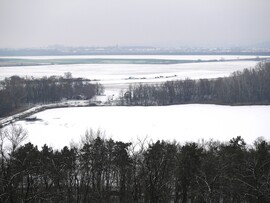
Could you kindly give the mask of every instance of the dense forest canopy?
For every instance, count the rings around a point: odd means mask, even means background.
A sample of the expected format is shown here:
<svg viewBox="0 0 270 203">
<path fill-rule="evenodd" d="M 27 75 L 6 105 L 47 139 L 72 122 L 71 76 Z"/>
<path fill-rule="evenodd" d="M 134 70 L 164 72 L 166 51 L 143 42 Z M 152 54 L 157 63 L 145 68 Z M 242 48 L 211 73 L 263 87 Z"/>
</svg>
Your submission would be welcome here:
<svg viewBox="0 0 270 203">
<path fill-rule="evenodd" d="M 56 150 L 46 145 L 39 149 L 31 143 L 20 145 L 25 137 L 24 131 L 19 127 L 13 126 L 12 130 L 0 130 L 0 202 L 95 202 L 155 202 L 181 202 L 185 203 L 190 202 L 210 203 L 221 202 L 256 202 L 261 203 L 270 202 L 270 143 L 262 138 L 258 138 L 252 146 L 247 146 L 244 140 L 240 137 L 233 138 L 227 142 L 223 143 L 212 141 L 197 143 L 193 142 L 182 144 L 166 141 L 147 142 L 146 140 L 140 140 L 136 143 L 127 143 L 104 138 L 104 133 L 91 131 L 86 134 L 81 144 Z"/>
<path fill-rule="evenodd" d="M 266 62 L 264 63 L 260 63 L 254 68 L 232 73 L 231 76 L 222 78 L 193 80 L 189 79 L 173 81 L 168 81 L 161 84 L 145 84 L 131 85 L 125 94 L 121 93 L 121 105 L 168 105 L 190 103 L 200 103 L 217 104 L 236 105 L 259 104 L 270 104 L 270 62 Z"/>
<path fill-rule="evenodd" d="M 70 72 L 65 73 L 64 77 L 60 76 L 53 76 L 49 77 L 37 78 L 30 77 L 22 78 L 18 76 L 13 76 L 2 81 L 0 81 L 0 117 L 4 116 L 10 113 L 15 110 L 20 108 L 25 105 L 41 103 L 41 104 L 48 103 L 57 102 L 63 99 L 72 99 L 78 97 L 78 96 L 87 99 L 92 98 L 95 94 L 103 94 L 104 88 L 102 85 L 98 83 L 94 84 L 89 80 L 81 78 L 73 78 Z"/>
</svg>

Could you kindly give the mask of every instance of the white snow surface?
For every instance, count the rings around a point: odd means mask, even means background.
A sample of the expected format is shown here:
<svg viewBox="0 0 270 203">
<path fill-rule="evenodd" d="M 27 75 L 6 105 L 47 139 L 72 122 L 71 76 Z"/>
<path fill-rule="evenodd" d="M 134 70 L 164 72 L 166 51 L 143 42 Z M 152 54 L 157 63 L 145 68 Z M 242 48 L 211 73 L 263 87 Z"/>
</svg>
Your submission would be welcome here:
<svg viewBox="0 0 270 203">
<path fill-rule="evenodd" d="M 121 107 L 117 106 L 97 107 L 76 107 L 53 109 L 34 114 L 40 121 L 31 122 L 27 121 L 17 121 L 14 125 L 20 125 L 27 130 L 29 136 L 27 140 L 40 147 L 45 144 L 59 149 L 65 146 L 69 146 L 71 142 L 78 143 L 87 130 L 92 129 L 95 131 L 100 130 L 106 132 L 106 138 L 110 138 L 127 142 L 131 141 L 136 142 L 138 138 L 143 139 L 146 137 L 154 141 L 161 139 L 184 143 L 188 141 L 198 141 L 202 139 L 207 140 L 212 139 L 222 141 L 228 141 L 232 138 L 238 136 L 242 136 L 248 144 L 252 144 L 258 137 L 263 137 L 269 140 L 270 136 L 270 127 L 269 123 L 270 117 L 270 106 L 230 106 L 189 104 L 187 105 L 157 106 L 145 107 Z"/>
</svg>

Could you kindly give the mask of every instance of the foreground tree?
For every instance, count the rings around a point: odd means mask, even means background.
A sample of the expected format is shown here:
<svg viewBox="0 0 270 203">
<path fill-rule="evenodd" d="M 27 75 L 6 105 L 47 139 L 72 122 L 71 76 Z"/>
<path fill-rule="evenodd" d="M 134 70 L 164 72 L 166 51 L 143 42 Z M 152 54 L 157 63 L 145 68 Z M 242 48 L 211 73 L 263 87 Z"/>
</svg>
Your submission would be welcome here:
<svg viewBox="0 0 270 203">
<path fill-rule="evenodd" d="M 196 177 L 198 176 L 200 168 L 201 168 L 201 160 L 203 149 L 200 147 L 195 143 L 188 143 L 183 146 L 180 149 L 177 156 L 177 164 L 175 190 L 175 202 L 181 202 L 186 203 L 190 199 L 193 201 L 199 201 L 200 197 L 197 190 Z"/>
<path fill-rule="evenodd" d="M 177 149 L 175 144 L 173 144 L 157 141 L 157 142 L 149 146 L 148 150 L 144 154 L 146 173 L 146 177 L 145 181 L 146 181 L 145 189 L 146 202 L 150 201 L 151 202 L 167 202 L 171 200 L 171 191 L 173 190 L 174 184 L 173 179 L 175 168 L 176 157 L 176 153 Z"/>
</svg>

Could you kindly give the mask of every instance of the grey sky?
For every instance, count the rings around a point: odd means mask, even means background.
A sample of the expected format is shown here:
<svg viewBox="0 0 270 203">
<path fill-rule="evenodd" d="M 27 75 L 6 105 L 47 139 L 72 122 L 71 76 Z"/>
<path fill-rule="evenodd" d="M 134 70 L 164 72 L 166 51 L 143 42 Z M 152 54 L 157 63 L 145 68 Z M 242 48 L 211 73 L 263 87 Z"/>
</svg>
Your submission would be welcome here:
<svg viewBox="0 0 270 203">
<path fill-rule="evenodd" d="M 34 47 L 58 44 L 73 46 L 103 46 L 118 45 L 122 46 L 129 45 L 163 46 L 179 47 L 180 46 L 224 46 L 251 45 L 266 42 L 270 42 L 270 0 L 0 0 L 0 47 Z"/>
</svg>

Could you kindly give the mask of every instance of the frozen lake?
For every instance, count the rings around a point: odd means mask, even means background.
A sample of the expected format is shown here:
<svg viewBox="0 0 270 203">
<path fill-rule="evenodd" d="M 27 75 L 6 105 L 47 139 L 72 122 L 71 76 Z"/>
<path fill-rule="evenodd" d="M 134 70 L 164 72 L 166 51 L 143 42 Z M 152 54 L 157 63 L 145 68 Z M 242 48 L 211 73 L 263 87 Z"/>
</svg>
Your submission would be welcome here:
<svg viewBox="0 0 270 203">
<path fill-rule="evenodd" d="M 262 136 L 269 140 L 270 124 L 269 126 L 270 114 L 270 106 L 230 106 L 208 105 L 191 104 L 189 105 L 183 105 L 143 107 L 88 107 L 66 108 L 47 110 L 34 115 L 41 120 L 33 122 L 21 121 L 15 123 L 21 125 L 28 131 L 28 140 L 36 145 L 41 146 L 45 143 L 56 148 L 61 148 L 66 145 L 69 145 L 71 141 L 78 142 L 87 129 L 106 131 L 107 138 L 111 137 L 116 140 L 129 141 L 136 141 L 138 137 L 141 139 L 147 137 L 153 140 L 161 139 L 180 142 L 204 140 L 215 139 L 213 140 L 228 141 L 232 138 L 238 136 L 242 136 L 249 145 L 257 138 Z"/>
</svg>

